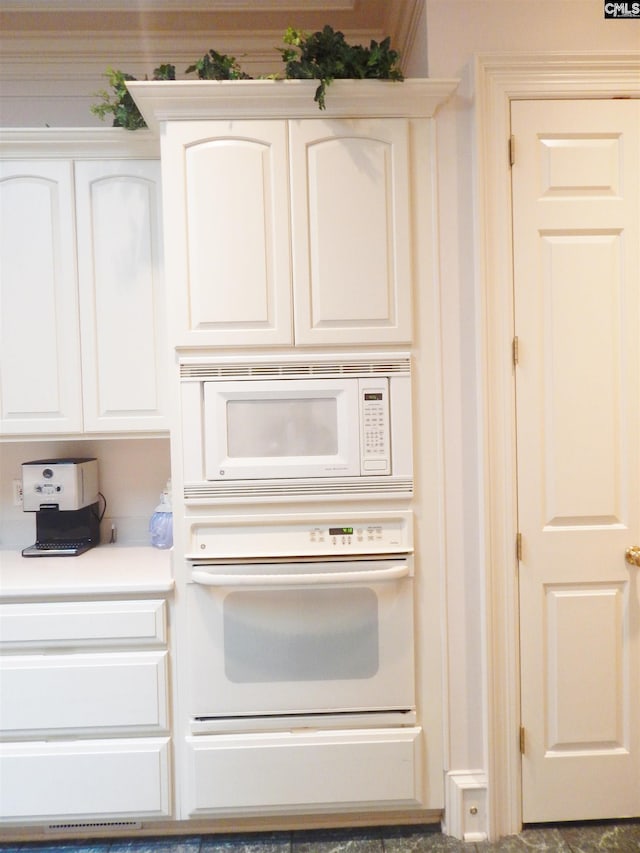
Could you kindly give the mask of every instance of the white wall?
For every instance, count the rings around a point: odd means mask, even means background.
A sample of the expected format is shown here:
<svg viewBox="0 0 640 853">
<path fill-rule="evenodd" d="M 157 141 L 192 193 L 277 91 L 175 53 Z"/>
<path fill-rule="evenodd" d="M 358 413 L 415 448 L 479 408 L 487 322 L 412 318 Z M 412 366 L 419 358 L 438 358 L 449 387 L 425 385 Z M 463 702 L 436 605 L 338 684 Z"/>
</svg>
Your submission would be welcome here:
<svg viewBox="0 0 640 853">
<path fill-rule="evenodd" d="M 444 372 L 447 565 L 448 610 L 447 614 L 449 717 L 448 740 L 448 771 L 486 770 L 483 688 L 484 679 L 483 568 L 483 507 L 481 497 L 484 473 L 481 462 L 482 432 L 479 365 L 478 353 L 481 346 L 475 255 L 476 241 L 481 238 L 474 229 L 474 136 L 473 58 L 477 53 L 527 53 L 606 51 L 640 51 L 640 20 L 603 20 L 603 0 L 427 0 L 426 28 L 429 77 L 438 78 L 456 77 L 462 79 L 456 94 L 437 114 L 440 257 Z"/>
<path fill-rule="evenodd" d="M 499 52 L 522 53 L 560 51 L 640 51 L 640 20 L 604 20 L 604 0 L 427 0 L 427 44 L 429 77 L 459 76 L 475 53 Z"/>
</svg>

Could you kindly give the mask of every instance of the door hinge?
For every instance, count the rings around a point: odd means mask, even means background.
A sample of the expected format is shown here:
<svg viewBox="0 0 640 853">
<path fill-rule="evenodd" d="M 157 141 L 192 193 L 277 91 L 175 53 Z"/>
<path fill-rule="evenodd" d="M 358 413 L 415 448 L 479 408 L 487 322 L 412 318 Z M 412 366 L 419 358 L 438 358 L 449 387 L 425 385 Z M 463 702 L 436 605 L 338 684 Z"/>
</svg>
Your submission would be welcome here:
<svg viewBox="0 0 640 853">
<path fill-rule="evenodd" d="M 518 561 L 522 561 L 522 534 L 518 531 L 516 538 L 516 557 Z"/>
<path fill-rule="evenodd" d="M 519 362 L 519 340 L 518 336 L 514 336 L 512 343 L 512 353 L 513 365 L 517 366 Z"/>
<path fill-rule="evenodd" d="M 525 753 L 525 730 L 524 726 L 520 726 L 519 735 L 519 742 L 520 752 L 523 756 Z"/>
<path fill-rule="evenodd" d="M 515 139 L 514 135 L 510 135 L 508 142 L 508 150 L 509 164 L 512 168 L 515 162 Z"/>
</svg>

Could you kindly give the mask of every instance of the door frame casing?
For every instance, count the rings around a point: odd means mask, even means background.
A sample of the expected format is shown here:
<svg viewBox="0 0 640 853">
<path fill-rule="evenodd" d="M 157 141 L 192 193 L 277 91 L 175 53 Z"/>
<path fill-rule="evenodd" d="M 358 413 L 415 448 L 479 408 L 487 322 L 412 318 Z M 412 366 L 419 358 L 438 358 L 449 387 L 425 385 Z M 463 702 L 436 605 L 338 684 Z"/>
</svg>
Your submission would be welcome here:
<svg viewBox="0 0 640 853">
<path fill-rule="evenodd" d="M 475 59 L 475 120 L 477 224 L 477 276 L 481 323 L 479 351 L 483 433 L 482 460 L 485 518 L 483 564 L 485 599 L 485 684 L 488 835 L 491 840 L 520 831 L 522 824 L 520 733 L 519 611 L 516 551 L 517 521 L 515 402 L 513 352 L 514 318 L 511 180 L 509 160 L 510 112 L 512 100 L 574 99 L 623 97 L 640 98 L 640 53 L 591 53 L 508 54 L 479 54 Z"/>
</svg>

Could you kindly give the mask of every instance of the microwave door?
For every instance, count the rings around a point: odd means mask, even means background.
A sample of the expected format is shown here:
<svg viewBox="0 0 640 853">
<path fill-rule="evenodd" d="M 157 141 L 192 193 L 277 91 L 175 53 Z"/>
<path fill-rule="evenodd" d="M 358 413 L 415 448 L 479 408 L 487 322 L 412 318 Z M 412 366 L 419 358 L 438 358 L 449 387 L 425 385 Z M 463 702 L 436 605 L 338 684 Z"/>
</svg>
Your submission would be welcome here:
<svg viewBox="0 0 640 853">
<path fill-rule="evenodd" d="M 284 380 L 205 383 L 204 397 L 205 411 L 205 467 L 207 480 L 264 479 L 342 476 L 356 476 L 360 469 L 358 399 L 357 384 L 347 380 Z"/>
</svg>

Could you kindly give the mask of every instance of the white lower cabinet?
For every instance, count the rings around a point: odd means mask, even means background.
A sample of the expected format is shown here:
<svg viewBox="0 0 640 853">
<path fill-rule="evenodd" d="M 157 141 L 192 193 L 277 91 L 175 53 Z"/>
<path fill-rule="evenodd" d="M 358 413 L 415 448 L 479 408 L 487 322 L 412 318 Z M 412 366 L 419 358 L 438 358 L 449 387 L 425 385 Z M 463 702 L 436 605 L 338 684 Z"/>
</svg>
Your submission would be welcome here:
<svg viewBox="0 0 640 853">
<path fill-rule="evenodd" d="M 7 743 L 0 745 L 2 789 L 2 816 L 5 821 L 60 821 L 112 817 L 161 817 L 170 815 L 169 753 L 169 737 L 114 740 L 95 740 L 62 742 Z"/>
<path fill-rule="evenodd" d="M 418 753 L 421 735 L 419 726 L 400 729 L 384 729 L 215 735 L 187 737 L 187 778 L 185 812 L 192 817 L 220 812 L 243 812 L 314 810 L 346 810 L 374 805 L 378 808 L 414 807 L 420 805 L 422 788 Z"/>
<path fill-rule="evenodd" d="M 167 817 L 171 815 L 168 659 L 166 644 L 166 601 L 152 599 L 15 603 L 0 604 L 0 820 L 6 823 L 68 822 L 72 820 Z"/>
<path fill-rule="evenodd" d="M 103 730 L 138 728 L 166 730 L 168 724 L 167 705 L 167 651 L 156 652 L 92 654 L 11 656 L 0 661 L 0 681 L 2 688 L 0 699 L 0 728 L 5 733 L 83 729 Z"/>
</svg>

